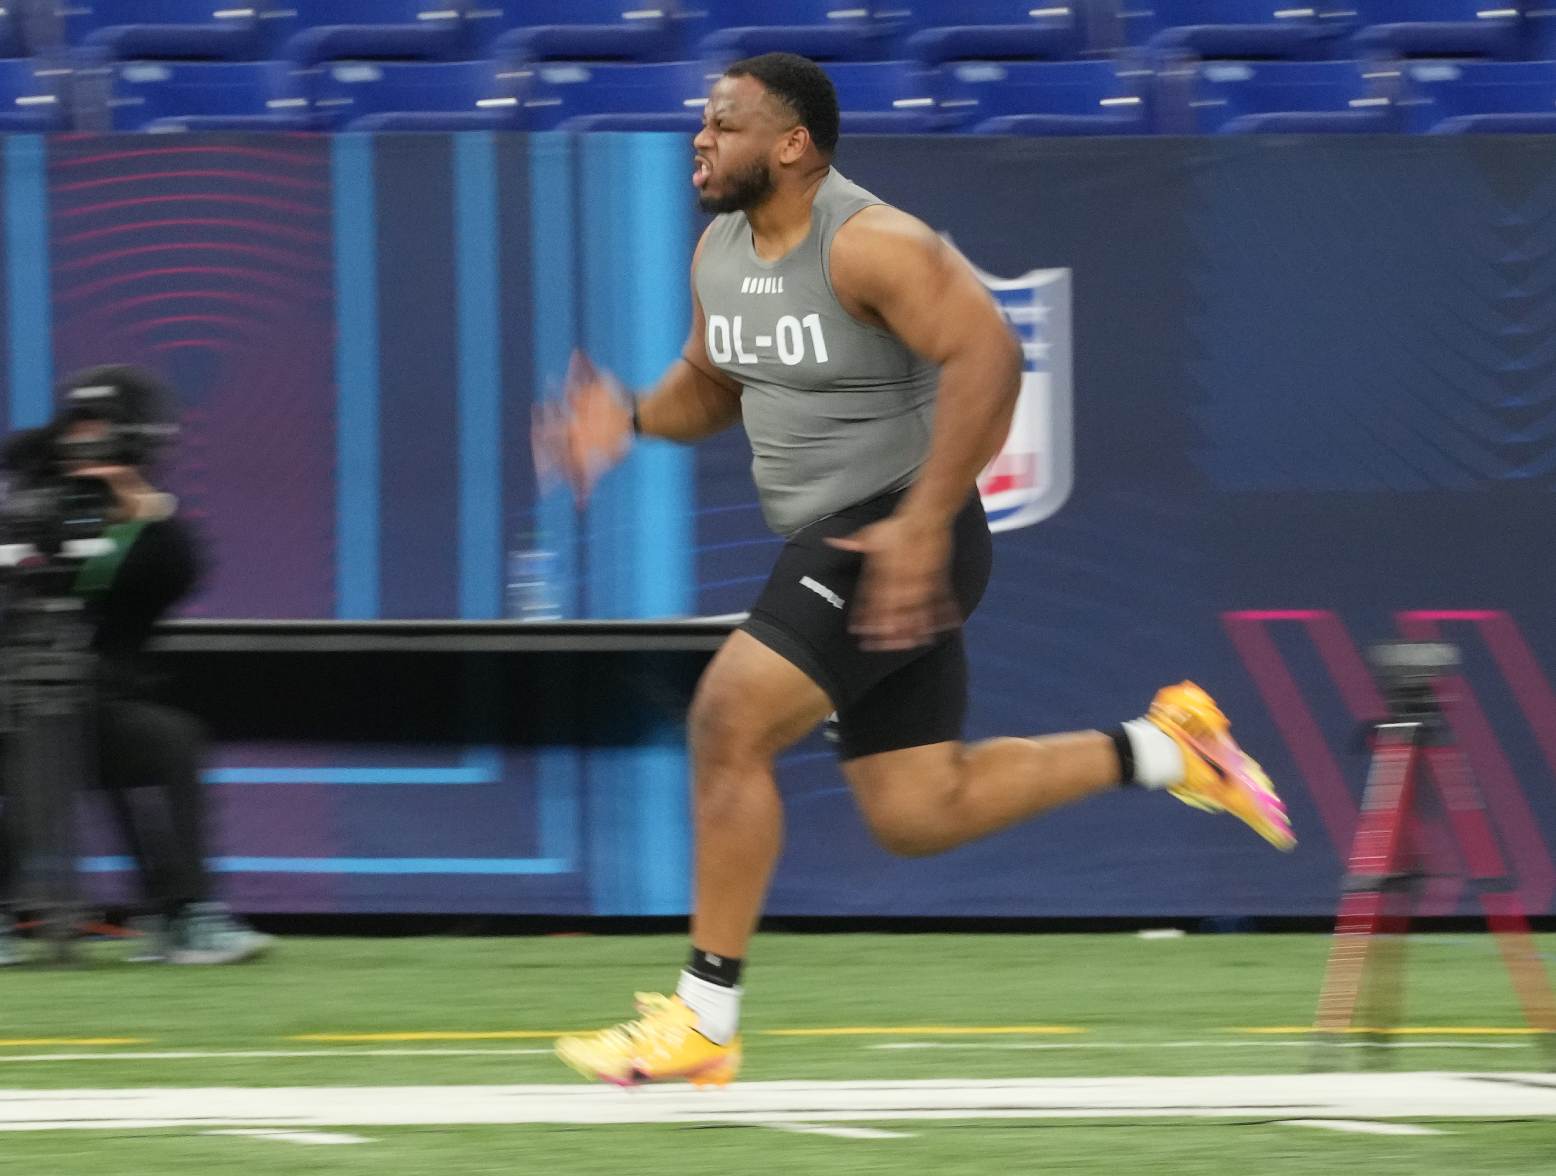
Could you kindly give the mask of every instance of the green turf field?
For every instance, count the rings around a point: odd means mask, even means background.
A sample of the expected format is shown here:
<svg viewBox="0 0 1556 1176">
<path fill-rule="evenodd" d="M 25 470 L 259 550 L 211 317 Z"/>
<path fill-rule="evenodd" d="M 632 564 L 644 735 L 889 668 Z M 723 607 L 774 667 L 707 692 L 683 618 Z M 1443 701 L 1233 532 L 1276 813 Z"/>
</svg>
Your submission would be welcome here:
<svg viewBox="0 0 1556 1176">
<path fill-rule="evenodd" d="M 1340 1054 L 1348 1064 L 1383 1063 L 1393 1072 L 1470 1071 L 1504 1077 L 1477 1080 L 1487 1102 L 1473 1113 L 1380 1114 L 1436 1133 L 1386 1136 L 1291 1124 L 1251 1076 L 1246 1107 L 1208 1118 L 1176 1118 L 1159 1093 L 1196 1089 L 1194 1083 L 1155 1083 L 1150 1110 L 1100 1118 L 1070 1078 L 1302 1074 L 1312 1059 L 1306 1034 L 1329 941 L 1311 936 L 1196 936 L 1161 941 L 1119 936 L 767 935 L 760 939 L 748 969 L 746 1071 L 732 1091 L 698 1093 L 716 1122 L 405 1124 L 389 1109 L 407 1101 L 391 1089 L 373 1096 L 385 1122 L 297 1127 L 304 1137 L 208 1134 L 235 1126 L 196 1100 L 185 1126 L 143 1129 L 110 1112 L 96 1129 L 0 1131 L 0 1161 L 6 1173 L 295 1173 L 676 1172 L 715 1168 L 781 1172 L 995 1171 L 1102 1172 L 1135 1162 L 1155 1173 L 1327 1172 L 1340 1163 L 1367 1164 L 1370 1173 L 1556 1173 L 1556 1118 L 1514 1098 L 1556 1099 L 1545 1055 L 1528 1034 L 1490 939 L 1473 935 L 1414 939 L 1406 1025 L 1382 1058 L 1360 1040 Z M 589 1105 L 652 1120 L 660 1092 L 591 1091 L 548 1056 L 548 1035 L 626 1017 L 633 990 L 671 986 L 685 946 L 677 937 L 553 937 L 528 939 L 286 940 L 271 960 L 231 969 L 182 969 L 121 963 L 122 947 L 93 944 L 84 970 L 11 969 L 0 973 L 0 1125 L 17 1123 L 60 1091 L 109 1090 L 111 1110 L 147 1088 L 299 1088 L 554 1085 L 563 1097 L 607 1098 Z M 838 1122 L 787 1112 L 776 1122 L 724 1112 L 764 1083 L 990 1080 L 990 1101 L 1036 1089 L 1076 1115 L 924 1118 L 906 1113 Z M 843 1105 L 835 1087 L 802 1087 L 817 1113 Z M 934 1111 L 943 1092 L 932 1082 L 918 1101 Z M 510 1095 L 519 1120 L 538 1093 Z M 1545 936 L 1541 951 L 1556 956 L 1556 937 Z"/>
</svg>

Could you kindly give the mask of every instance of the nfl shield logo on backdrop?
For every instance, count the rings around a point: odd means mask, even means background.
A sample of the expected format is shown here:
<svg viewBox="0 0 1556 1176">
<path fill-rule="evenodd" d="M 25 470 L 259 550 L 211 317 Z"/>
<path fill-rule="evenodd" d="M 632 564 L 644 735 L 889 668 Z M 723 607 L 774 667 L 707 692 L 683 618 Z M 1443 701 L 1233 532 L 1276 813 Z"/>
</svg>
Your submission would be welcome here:
<svg viewBox="0 0 1556 1176">
<path fill-rule="evenodd" d="M 1002 449 L 981 475 L 977 483 L 992 531 L 1001 532 L 1032 525 L 1054 514 L 1069 497 L 1073 480 L 1073 416 L 1071 344 L 1071 271 L 1067 269 L 1033 270 L 1018 278 L 1001 279 L 977 270 L 1021 342 L 1024 359 L 1020 394 L 1011 429 Z"/>
</svg>

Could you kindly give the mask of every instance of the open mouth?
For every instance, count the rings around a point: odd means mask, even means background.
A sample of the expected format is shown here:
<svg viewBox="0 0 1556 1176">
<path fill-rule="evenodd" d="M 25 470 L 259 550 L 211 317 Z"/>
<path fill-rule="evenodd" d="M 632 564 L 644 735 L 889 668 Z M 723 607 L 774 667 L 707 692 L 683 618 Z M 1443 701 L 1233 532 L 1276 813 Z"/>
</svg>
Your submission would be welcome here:
<svg viewBox="0 0 1556 1176">
<path fill-rule="evenodd" d="M 694 171 L 692 177 L 692 181 L 695 187 L 700 190 L 706 183 L 711 173 L 711 166 L 706 159 L 698 155 L 694 160 Z"/>
</svg>

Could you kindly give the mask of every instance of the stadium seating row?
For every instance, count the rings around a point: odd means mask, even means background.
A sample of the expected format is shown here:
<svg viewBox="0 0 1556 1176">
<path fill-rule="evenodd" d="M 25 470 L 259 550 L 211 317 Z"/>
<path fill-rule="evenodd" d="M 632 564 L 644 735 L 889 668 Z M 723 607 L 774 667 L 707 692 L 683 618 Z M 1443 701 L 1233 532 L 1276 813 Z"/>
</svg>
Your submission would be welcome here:
<svg viewBox="0 0 1556 1176">
<path fill-rule="evenodd" d="M 1244 133 L 1556 131 L 1556 63 L 1426 59 L 1395 62 L 1181 60 L 1153 67 L 1108 60 L 1062 62 L 959 62 L 931 71 L 914 62 L 826 62 L 838 89 L 847 133 L 971 132 L 1038 135 Z M 701 61 L 667 63 L 547 62 L 507 68 L 491 61 L 455 62 L 343 61 L 301 71 L 287 62 L 130 61 L 75 75 L 24 59 L 0 61 L 0 130 L 62 130 L 73 126 L 128 131 L 244 130 L 665 130 L 694 132 L 717 65 Z"/>
<path fill-rule="evenodd" d="M 107 59 L 287 60 L 306 66 L 333 59 L 470 60 L 636 60 L 719 59 L 780 48 L 827 60 L 915 60 L 930 65 L 969 59 L 1064 59 L 1102 56 L 1123 48 L 1209 57 L 1307 59 L 1393 55 L 1546 59 L 1556 57 L 1556 7 L 1544 0 L 11 0 L 0 4 L 0 57 L 61 53 Z"/>
<path fill-rule="evenodd" d="M 694 129 L 711 75 L 736 55 L 784 47 L 821 58 L 837 85 L 850 132 L 1112 134 L 1292 131 L 1542 131 L 1556 129 L 1556 61 L 1501 59 L 1541 45 L 1556 59 L 1556 6 L 1484 7 L 1487 0 L 1359 0 L 1339 6 L 1279 7 L 1281 0 L 1087 0 L 1031 8 L 1032 0 L 904 0 L 847 7 L 848 0 L 694 0 L 634 10 L 615 0 L 252 0 L 94 0 L 0 0 L 0 130 L 381 129 Z M 657 60 L 688 42 L 706 51 L 693 60 Z M 906 56 L 872 59 L 889 42 Z M 1350 46 L 1352 59 L 1325 55 Z"/>
</svg>

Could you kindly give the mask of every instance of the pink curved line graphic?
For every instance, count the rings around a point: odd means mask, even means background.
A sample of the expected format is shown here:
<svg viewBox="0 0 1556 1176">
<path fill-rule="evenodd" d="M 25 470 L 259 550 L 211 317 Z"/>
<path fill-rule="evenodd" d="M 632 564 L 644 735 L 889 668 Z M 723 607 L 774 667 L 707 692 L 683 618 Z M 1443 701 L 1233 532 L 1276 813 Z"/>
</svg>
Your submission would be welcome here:
<svg viewBox="0 0 1556 1176">
<path fill-rule="evenodd" d="M 140 270 L 133 273 L 115 275 L 56 292 L 56 301 L 67 302 L 90 297 L 126 283 L 145 281 L 150 278 L 169 277 L 194 274 L 205 275 L 220 275 L 230 278 L 253 282 L 290 293 L 299 298 L 315 302 L 328 302 L 332 292 L 326 288 L 309 286 L 295 279 L 289 279 L 261 269 L 246 269 L 218 266 L 174 266 Z"/>
<path fill-rule="evenodd" d="M 247 312 L 253 321 L 275 330 L 281 329 L 277 321 L 296 313 L 291 299 L 255 293 L 200 288 L 151 293 L 81 308 L 79 313 L 80 330 L 89 335 L 98 329 L 114 330 L 122 326 L 125 319 L 134 319 L 146 310 L 155 307 L 204 309 L 214 305 L 234 307 Z"/>
<path fill-rule="evenodd" d="M 142 197 L 55 209 L 53 216 L 58 219 L 93 215 L 128 208 L 173 203 L 184 207 L 195 201 L 219 203 L 223 206 L 239 204 L 265 208 L 284 215 L 316 218 L 322 223 L 329 217 L 328 209 L 281 199 L 240 194 L 226 194 L 210 192 Z"/>
<path fill-rule="evenodd" d="M 221 352 L 238 352 L 243 351 L 230 340 L 204 340 L 179 339 L 145 344 L 144 350 L 151 353 L 158 354 L 184 350 L 211 350 Z"/>
<path fill-rule="evenodd" d="M 195 145 L 159 147 L 108 152 L 86 155 L 67 155 L 50 161 L 53 168 L 82 167 L 148 157 L 166 158 L 172 156 L 206 155 L 235 156 L 273 162 L 293 163 L 299 166 L 323 166 L 323 160 L 316 152 L 302 150 L 291 152 L 240 146 Z"/>
<path fill-rule="evenodd" d="M 147 345 L 154 342 L 182 340 L 229 348 L 235 353 L 253 355 L 263 341 L 246 324 L 208 322 L 171 322 L 160 325 L 150 324 L 128 325 L 115 333 L 115 337 L 121 340 L 121 346 L 138 354 L 144 351 Z"/>
<path fill-rule="evenodd" d="M 251 328 L 255 320 L 239 316 L 204 313 L 200 314 L 166 315 L 142 320 L 128 325 L 129 329 L 138 330 L 157 329 L 165 326 L 195 323 L 218 324 L 244 329 Z"/>
<path fill-rule="evenodd" d="M 117 185 L 147 182 L 164 186 L 167 180 L 226 180 L 263 186 L 269 185 L 312 191 L 328 190 L 328 184 L 322 180 L 296 178 L 270 172 L 209 168 L 174 171 L 119 174 L 52 185 L 51 190 L 54 194 L 70 193 Z"/>
<path fill-rule="evenodd" d="M 121 311 L 162 302 L 182 300 L 194 300 L 200 302 L 226 302 L 267 313 L 290 308 L 292 304 L 286 300 L 245 291 L 200 288 L 194 289 L 158 292 L 118 300 L 94 310 L 99 311 L 111 310 Z"/>
<path fill-rule="evenodd" d="M 330 270 L 331 264 L 314 253 L 275 249 L 265 246 L 232 242 L 210 241 L 172 241 L 99 252 L 58 264 L 55 272 L 74 272 L 150 254 L 185 251 L 216 251 L 250 255 L 279 264 L 320 271 Z"/>
<path fill-rule="evenodd" d="M 55 239 L 56 246 L 71 246 L 106 237 L 126 233 L 146 233 L 161 229 L 182 228 L 229 228 L 243 232 L 288 237 L 311 244 L 321 244 L 328 241 L 327 234 L 267 220 L 248 220 L 212 217 L 188 217 L 143 221 L 125 222 L 60 236 Z"/>
</svg>

